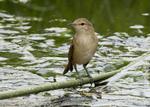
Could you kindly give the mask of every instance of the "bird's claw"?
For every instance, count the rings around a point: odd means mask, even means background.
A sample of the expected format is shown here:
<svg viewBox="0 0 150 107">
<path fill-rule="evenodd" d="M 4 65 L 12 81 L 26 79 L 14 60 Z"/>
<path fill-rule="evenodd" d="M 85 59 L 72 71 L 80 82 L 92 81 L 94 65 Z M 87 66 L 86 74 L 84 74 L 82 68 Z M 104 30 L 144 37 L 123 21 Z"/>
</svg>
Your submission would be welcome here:
<svg viewBox="0 0 150 107">
<path fill-rule="evenodd" d="M 92 87 L 93 82 L 94 84 L 94 79 L 90 76 L 89 76 L 91 87 Z"/>
</svg>

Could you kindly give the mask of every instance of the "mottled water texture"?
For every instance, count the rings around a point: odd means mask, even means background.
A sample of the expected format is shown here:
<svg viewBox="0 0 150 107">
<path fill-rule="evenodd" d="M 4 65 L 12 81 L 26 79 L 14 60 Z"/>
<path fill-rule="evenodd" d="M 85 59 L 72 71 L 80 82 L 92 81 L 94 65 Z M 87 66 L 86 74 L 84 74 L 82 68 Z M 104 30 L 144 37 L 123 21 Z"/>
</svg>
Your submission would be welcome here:
<svg viewBox="0 0 150 107">
<path fill-rule="evenodd" d="M 0 0 L 0 89 L 1 91 L 40 84 L 48 82 L 67 80 L 76 77 L 76 73 L 73 71 L 64 76 L 62 74 L 64 67 L 67 63 L 67 54 L 70 42 L 73 35 L 73 29 L 66 25 L 78 17 L 85 17 L 92 21 L 98 35 L 99 41 L 99 45 L 96 54 L 88 65 L 88 69 L 91 74 L 114 71 L 127 65 L 143 54 L 150 52 L 150 19 L 149 15 L 150 5 L 148 0 L 143 0 L 141 3 L 140 0 L 131 0 L 130 2 L 126 0 L 117 1 L 101 0 L 97 1 L 87 0 L 86 4 L 84 0 L 79 2 L 78 0 L 73 1 L 47 0 L 43 1 L 37 0 L 33 1 L 27 0 L 17 0 L 11 1 Z M 81 88 L 50 91 L 34 95 L 23 97 L 15 98 L 12 100 L 0 100 L 0 106 L 8 107 L 9 106 L 18 107 L 23 105 L 26 106 L 30 105 L 30 107 L 40 106 L 75 106 L 112 107 L 150 107 L 150 82 L 149 84 L 150 76 L 150 57 L 147 57 L 147 59 L 141 62 L 129 70 L 127 68 L 127 74 L 116 81 L 113 82 L 105 88 L 99 87 L 96 88 L 96 92 L 89 92 L 88 85 Z M 79 66 L 80 74 L 86 77 L 85 72 L 81 66 Z M 83 12 L 77 10 L 82 8 Z M 79 6 L 77 2 L 81 3 Z M 86 7 L 87 11 L 84 10 Z"/>
</svg>

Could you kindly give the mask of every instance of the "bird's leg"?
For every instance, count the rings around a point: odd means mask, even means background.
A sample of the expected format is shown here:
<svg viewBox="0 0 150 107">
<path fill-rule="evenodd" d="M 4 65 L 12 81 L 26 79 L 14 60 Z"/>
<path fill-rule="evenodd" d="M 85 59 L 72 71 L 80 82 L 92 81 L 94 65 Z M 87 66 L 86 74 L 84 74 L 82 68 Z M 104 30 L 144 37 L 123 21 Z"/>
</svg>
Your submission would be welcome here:
<svg viewBox="0 0 150 107">
<path fill-rule="evenodd" d="M 83 66 L 85 70 L 88 75 L 89 78 L 93 78 L 92 77 L 89 73 L 86 67 L 86 65 L 83 65 Z"/>
<path fill-rule="evenodd" d="M 83 80 L 80 75 L 77 69 L 76 63 L 74 66 L 76 72 L 79 77 L 80 81 L 79 85 L 80 83 L 80 87 L 81 86 L 83 82 Z"/>
<path fill-rule="evenodd" d="M 80 79 L 81 77 L 77 69 L 76 63 L 74 66 L 76 72 L 79 77 Z"/>
<path fill-rule="evenodd" d="M 89 79 L 90 77 L 91 84 L 91 86 L 94 81 L 92 77 L 89 73 L 86 67 L 87 64 L 83 64 L 83 67 L 88 75 Z"/>
<path fill-rule="evenodd" d="M 83 64 L 83 67 L 88 75 L 89 78 L 93 78 L 92 77 L 89 73 L 86 67 L 89 62 L 85 63 L 87 64 Z"/>
</svg>

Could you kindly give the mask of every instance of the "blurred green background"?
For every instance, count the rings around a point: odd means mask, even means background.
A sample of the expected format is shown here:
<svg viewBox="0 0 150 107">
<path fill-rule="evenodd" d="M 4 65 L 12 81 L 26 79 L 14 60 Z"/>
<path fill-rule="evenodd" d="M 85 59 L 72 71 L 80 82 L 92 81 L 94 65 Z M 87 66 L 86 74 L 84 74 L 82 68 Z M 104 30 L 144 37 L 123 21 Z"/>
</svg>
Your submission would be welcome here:
<svg viewBox="0 0 150 107">
<path fill-rule="evenodd" d="M 53 27 L 57 26 L 62 27 L 66 27 L 66 23 L 70 22 L 77 18 L 81 17 L 85 17 L 89 19 L 93 23 L 95 27 L 97 32 L 103 35 L 109 35 L 115 32 L 127 32 L 131 35 L 136 35 L 137 33 L 135 30 L 130 28 L 130 26 L 138 25 L 142 25 L 143 26 L 142 30 L 145 34 L 149 33 L 150 29 L 149 30 L 150 24 L 150 19 L 149 15 L 150 9 L 150 1 L 148 0 L 0 0 L 0 9 L 1 11 L 5 11 L 9 13 L 17 16 L 32 17 L 39 17 L 43 20 L 36 22 L 38 21 L 32 21 L 32 23 L 30 23 L 32 27 L 33 28 L 29 30 L 30 33 L 41 32 L 42 29 L 48 27 Z M 48 21 L 54 19 L 65 19 L 68 21 L 62 22 L 58 21 L 54 21 L 50 23 L 48 23 Z"/>
</svg>

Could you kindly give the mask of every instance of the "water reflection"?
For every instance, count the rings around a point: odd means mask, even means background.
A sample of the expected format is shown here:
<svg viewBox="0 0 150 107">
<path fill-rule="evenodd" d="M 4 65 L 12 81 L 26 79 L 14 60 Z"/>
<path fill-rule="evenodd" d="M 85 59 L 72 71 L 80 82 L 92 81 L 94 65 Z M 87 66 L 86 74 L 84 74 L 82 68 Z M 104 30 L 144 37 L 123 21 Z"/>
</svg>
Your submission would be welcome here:
<svg viewBox="0 0 150 107">
<path fill-rule="evenodd" d="M 44 74 L 46 76 L 50 76 L 55 73 L 61 75 L 63 69 L 63 65 L 66 64 L 67 58 L 67 51 L 69 47 L 68 43 L 69 43 L 71 37 L 70 33 L 70 29 L 58 27 L 54 27 L 48 28 L 43 29 L 43 33 L 39 34 L 22 34 L 22 30 L 26 31 L 30 29 L 32 27 L 28 27 L 24 29 L 25 24 L 24 26 L 22 24 L 19 27 L 19 22 L 14 24 L 13 25 L 8 23 L 9 27 L 13 26 L 16 24 L 20 29 L 23 28 L 23 29 L 19 31 L 15 30 L 11 30 L 13 31 L 11 33 L 7 32 L 1 32 L 1 40 L 0 38 L 1 44 L 0 51 L 1 59 L 1 66 L 5 67 L 6 66 L 11 66 L 21 70 L 27 70 L 32 72 L 36 70 L 38 74 Z M 114 36 L 103 37 L 99 35 L 100 42 L 99 43 L 100 46 L 97 53 L 89 66 L 90 71 L 93 71 L 93 67 L 94 67 L 94 71 L 107 71 L 114 70 L 126 64 L 131 61 L 138 56 L 145 52 L 149 51 L 149 45 L 148 38 L 142 37 L 129 37 L 128 33 L 125 33 L 117 32 L 112 35 Z M 30 23 L 28 17 L 26 21 L 24 17 L 24 21 L 22 23 L 27 22 Z M 3 25 L 2 30 L 6 28 L 8 28 Z M 119 62 L 120 64 L 117 65 L 115 64 Z M 17 18 L 14 16 L 10 18 Z M 15 31 L 19 32 L 15 34 Z M 81 68 L 78 69 L 82 70 Z M 90 72 L 93 73 L 95 72 Z"/>
</svg>

